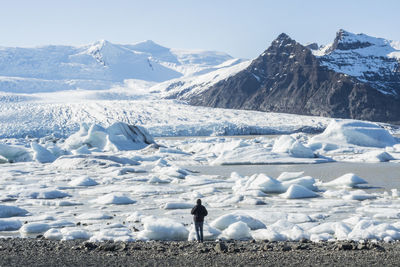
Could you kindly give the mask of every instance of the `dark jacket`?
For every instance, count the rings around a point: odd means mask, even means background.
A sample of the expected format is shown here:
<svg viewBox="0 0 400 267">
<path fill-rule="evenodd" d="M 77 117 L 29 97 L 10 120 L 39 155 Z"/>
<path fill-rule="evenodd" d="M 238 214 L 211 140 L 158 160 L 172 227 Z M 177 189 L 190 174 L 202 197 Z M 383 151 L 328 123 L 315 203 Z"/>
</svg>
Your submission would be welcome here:
<svg viewBox="0 0 400 267">
<path fill-rule="evenodd" d="M 200 204 L 193 207 L 191 211 L 191 214 L 194 215 L 194 221 L 197 222 L 202 222 L 204 221 L 204 217 L 208 215 L 208 213 L 206 209 L 203 205 Z"/>
</svg>

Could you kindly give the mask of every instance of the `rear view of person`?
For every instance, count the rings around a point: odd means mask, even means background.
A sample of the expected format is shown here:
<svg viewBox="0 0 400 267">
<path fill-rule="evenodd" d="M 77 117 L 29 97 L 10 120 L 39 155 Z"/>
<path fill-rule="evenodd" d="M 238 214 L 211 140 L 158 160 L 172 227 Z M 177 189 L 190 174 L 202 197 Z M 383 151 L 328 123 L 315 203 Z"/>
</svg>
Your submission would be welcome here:
<svg viewBox="0 0 400 267">
<path fill-rule="evenodd" d="M 201 204 L 201 199 L 198 199 L 197 201 L 197 205 L 192 208 L 191 213 L 193 216 L 195 229 L 196 231 L 197 239 L 199 242 L 203 242 L 203 229 L 204 217 L 208 215 L 207 209 Z"/>
</svg>

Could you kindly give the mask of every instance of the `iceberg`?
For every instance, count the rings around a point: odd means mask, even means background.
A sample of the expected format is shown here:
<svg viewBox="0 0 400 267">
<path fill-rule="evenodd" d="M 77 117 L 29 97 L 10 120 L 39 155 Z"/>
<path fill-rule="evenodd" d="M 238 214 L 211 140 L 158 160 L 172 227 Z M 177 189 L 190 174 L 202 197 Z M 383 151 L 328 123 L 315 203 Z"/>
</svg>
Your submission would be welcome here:
<svg viewBox="0 0 400 267">
<path fill-rule="evenodd" d="M 64 145 L 67 150 L 79 150 L 85 145 L 90 148 L 97 148 L 103 151 L 110 151 L 114 152 L 128 150 L 137 150 L 142 149 L 151 144 L 156 144 L 153 138 L 147 131 L 147 130 L 140 126 L 129 125 L 121 122 L 117 122 L 107 128 L 103 128 L 102 126 L 95 124 L 90 125 L 85 124 L 81 124 L 80 130 L 66 139 Z M 83 152 L 88 153 L 85 149 Z"/>
<path fill-rule="evenodd" d="M 371 147 L 384 148 L 388 146 L 392 146 L 397 143 L 394 137 L 385 129 L 374 123 L 350 120 L 332 120 L 324 132 L 311 138 L 308 144 L 313 149 L 319 149 L 323 147 L 336 149 L 338 145 L 345 145 L 343 146 L 353 145 L 367 147 Z"/>
</svg>

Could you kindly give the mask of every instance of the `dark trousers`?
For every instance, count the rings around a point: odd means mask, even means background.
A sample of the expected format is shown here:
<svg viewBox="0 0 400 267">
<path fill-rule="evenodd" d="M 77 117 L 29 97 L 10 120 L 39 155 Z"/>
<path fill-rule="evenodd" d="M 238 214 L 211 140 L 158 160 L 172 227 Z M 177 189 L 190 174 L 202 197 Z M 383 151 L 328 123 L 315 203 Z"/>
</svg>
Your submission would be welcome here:
<svg viewBox="0 0 400 267">
<path fill-rule="evenodd" d="M 194 224 L 196 232 L 197 238 L 198 241 L 203 242 L 203 223 L 205 222 L 201 221 L 202 222 L 196 222 L 195 220 Z"/>
</svg>

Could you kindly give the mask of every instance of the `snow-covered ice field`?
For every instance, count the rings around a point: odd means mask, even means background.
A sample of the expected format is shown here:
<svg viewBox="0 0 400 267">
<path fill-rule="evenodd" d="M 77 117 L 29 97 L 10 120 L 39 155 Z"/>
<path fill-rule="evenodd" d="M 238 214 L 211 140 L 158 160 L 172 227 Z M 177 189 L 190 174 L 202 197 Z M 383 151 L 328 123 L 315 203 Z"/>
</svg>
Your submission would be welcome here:
<svg viewBox="0 0 400 267">
<path fill-rule="evenodd" d="M 1 102 L 0 187 L 0 236 L 27 237 L 41 235 L 50 239 L 84 239 L 93 241 L 112 240 L 192 240 L 194 236 L 191 220 L 190 209 L 198 198 L 202 199 L 209 211 L 204 237 L 209 240 L 224 239 L 291 240 L 309 239 L 313 241 L 326 240 L 359 240 L 372 239 L 388 241 L 400 240 L 400 195 L 397 181 L 383 186 L 378 182 L 386 172 L 377 172 L 376 183 L 370 177 L 364 178 L 358 170 L 362 164 L 383 168 L 387 165 L 395 179 L 400 180 L 400 140 L 378 124 L 365 122 L 257 112 L 190 107 L 172 100 L 144 100 L 137 94 L 130 99 L 108 100 L 99 101 L 99 92 L 75 92 L 86 96 L 86 101 L 74 101 L 74 94 L 65 94 L 66 102 L 60 93 L 44 97 L 40 95 L 3 95 L 10 100 Z M 323 166 L 338 165 L 328 177 L 309 176 L 308 168 L 316 164 Z M 274 134 L 276 135 L 240 138 L 216 135 L 255 134 Z M 192 136 L 201 135 L 210 137 L 158 138 L 154 142 L 153 136 Z M 259 172 L 261 166 L 278 166 L 273 172 Z M 356 168 L 340 168 L 340 164 L 358 164 Z M 325 129 L 322 133 L 310 135 L 301 131 L 316 133 Z M 89 101 L 93 93 L 97 101 Z M 134 127 L 127 124 L 140 125 L 144 127 Z M 242 174 L 241 165 L 247 172 Z"/>
</svg>

